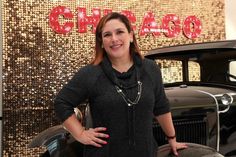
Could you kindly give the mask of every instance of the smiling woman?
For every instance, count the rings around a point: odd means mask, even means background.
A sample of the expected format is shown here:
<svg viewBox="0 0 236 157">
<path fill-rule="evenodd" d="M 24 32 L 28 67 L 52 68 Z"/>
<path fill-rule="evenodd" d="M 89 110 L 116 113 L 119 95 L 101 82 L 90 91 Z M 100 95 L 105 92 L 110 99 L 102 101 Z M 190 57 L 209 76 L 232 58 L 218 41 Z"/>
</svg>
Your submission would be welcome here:
<svg viewBox="0 0 236 157">
<path fill-rule="evenodd" d="M 156 157 L 157 149 L 157 144 L 154 138 L 152 128 L 153 116 L 158 121 L 166 136 L 173 152 L 177 156 L 177 149 L 187 148 L 185 143 L 176 142 L 175 130 L 173 126 L 171 115 L 169 108 L 169 104 L 164 91 L 160 70 L 156 63 L 148 59 L 143 58 L 139 50 L 130 22 L 126 16 L 115 12 L 103 16 L 99 22 L 96 31 L 96 53 L 94 61 L 90 64 L 80 69 L 68 83 L 64 86 L 55 99 L 55 112 L 65 127 L 77 141 L 85 145 L 84 153 L 84 157 L 128 157 L 132 156 L 139 157 Z M 76 118 L 74 111 L 74 107 L 88 99 L 93 124 L 90 128 L 86 130 L 80 121 Z"/>
</svg>

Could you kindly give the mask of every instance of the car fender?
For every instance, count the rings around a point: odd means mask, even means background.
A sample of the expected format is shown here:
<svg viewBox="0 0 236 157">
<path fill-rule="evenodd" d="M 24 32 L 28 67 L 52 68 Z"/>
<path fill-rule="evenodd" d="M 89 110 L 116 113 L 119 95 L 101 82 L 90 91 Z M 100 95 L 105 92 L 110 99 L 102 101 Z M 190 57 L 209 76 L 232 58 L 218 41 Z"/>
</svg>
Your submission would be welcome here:
<svg viewBox="0 0 236 157">
<path fill-rule="evenodd" d="M 50 142 L 51 144 L 51 142 L 59 139 L 63 139 L 66 138 L 66 135 L 69 134 L 67 130 L 66 131 L 62 125 L 57 125 L 52 127 L 51 127 L 45 130 L 40 133 L 30 142 L 28 146 L 29 148 L 33 148 L 38 147 L 45 146 L 47 147 Z"/>
<path fill-rule="evenodd" d="M 55 157 L 61 156 L 74 157 L 83 156 L 84 149 L 84 145 L 74 139 L 72 135 L 62 126 L 64 125 L 58 125 L 51 127 L 38 134 L 29 144 L 28 146 L 29 148 L 42 147 L 46 147 L 47 151 L 46 153 L 45 151 L 46 156 Z"/>
</svg>

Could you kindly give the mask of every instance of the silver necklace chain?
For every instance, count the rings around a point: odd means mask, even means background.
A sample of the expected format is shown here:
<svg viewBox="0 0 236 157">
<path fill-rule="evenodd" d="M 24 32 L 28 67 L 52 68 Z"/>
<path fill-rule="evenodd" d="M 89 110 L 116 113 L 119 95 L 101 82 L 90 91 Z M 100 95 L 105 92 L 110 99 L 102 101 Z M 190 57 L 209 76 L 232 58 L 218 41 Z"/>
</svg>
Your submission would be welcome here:
<svg viewBox="0 0 236 157">
<path fill-rule="evenodd" d="M 141 81 L 137 81 L 138 85 L 138 90 L 137 95 L 134 101 L 133 101 L 128 98 L 127 97 L 124 93 L 122 89 L 116 85 L 115 86 L 115 87 L 117 91 L 122 97 L 126 103 L 129 107 L 135 105 L 139 102 L 141 96 L 142 90 L 142 82 Z"/>
</svg>

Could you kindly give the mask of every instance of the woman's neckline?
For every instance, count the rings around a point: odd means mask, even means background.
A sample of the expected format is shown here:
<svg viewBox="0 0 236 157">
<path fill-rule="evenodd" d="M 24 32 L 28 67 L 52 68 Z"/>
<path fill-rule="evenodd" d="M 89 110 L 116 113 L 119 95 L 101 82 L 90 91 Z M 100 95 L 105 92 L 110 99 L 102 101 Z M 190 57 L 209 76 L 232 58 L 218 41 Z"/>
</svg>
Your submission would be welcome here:
<svg viewBox="0 0 236 157">
<path fill-rule="evenodd" d="M 133 60 L 131 59 L 132 60 L 128 61 L 129 63 L 116 65 L 112 63 L 112 68 L 118 72 L 120 73 L 124 73 L 129 71 L 129 69 L 131 69 L 134 64 Z"/>
</svg>

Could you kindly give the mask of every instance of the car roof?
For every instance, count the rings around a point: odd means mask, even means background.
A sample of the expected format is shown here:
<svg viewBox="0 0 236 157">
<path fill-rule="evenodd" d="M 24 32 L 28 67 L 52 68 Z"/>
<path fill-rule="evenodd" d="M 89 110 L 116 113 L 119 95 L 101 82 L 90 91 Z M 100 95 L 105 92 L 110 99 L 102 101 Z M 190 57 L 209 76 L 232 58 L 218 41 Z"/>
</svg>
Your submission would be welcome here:
<svg viewBox="0 0 236 157">
<path fill-rule="evenodd" d="M 151 50 L 145 54 L 145 57 L 149 58 L 173 56 L 180 56 L 186 55 L 190 57 L 192 55 L 197 55 L 198 53 L 202 53 L 219 50 L 236 50 L 236 40 L 220 40 L 222 41 L 205 42 L 199 43 L 195 43 L 180 45 L 170 46 L 166 47 L 158 48 Z"/>
</svg>

